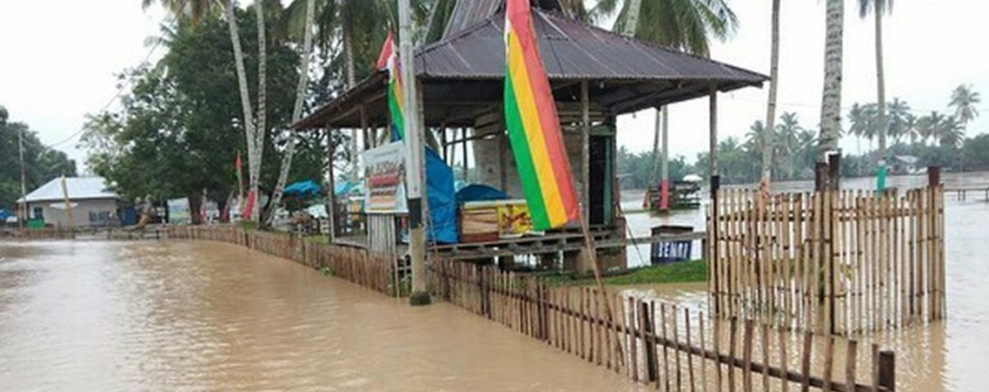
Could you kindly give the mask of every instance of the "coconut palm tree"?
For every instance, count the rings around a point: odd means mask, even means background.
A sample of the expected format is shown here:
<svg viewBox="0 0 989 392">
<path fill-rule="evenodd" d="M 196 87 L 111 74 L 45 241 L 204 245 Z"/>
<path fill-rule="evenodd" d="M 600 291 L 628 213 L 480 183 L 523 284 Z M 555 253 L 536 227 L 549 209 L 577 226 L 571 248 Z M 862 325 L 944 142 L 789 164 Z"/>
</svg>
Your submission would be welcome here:
<svg viewBox="0 0 989 392">
<path fill-rule="evenodd" d="M 981 102 L 980 94 L 972 90 L 972 86 L 963 84 L 958 86 L 952 93 L 949 107 L 954 107 L 955 111 L 954 116 L 963 126 L 967 126 L 968 123 L 979 115 L 978 110 L 974 106 Z"/>
<path fill-rule="evenodd" d="M 843 29 L 844 5 L 842 0 L 826 0 L 826 7 L 825 69 L 822 96 L 822 104 L 817 158 L 818 162 L 826 162 L 827 154 L 838 149 L 838 142 L 841 130 L 841 89 L 843 53 Z"/>
<path fill-rule="evenodd" d="M 910 113 L 910 108 L 907 102 L 903 101 L 898 98 L 895 98 L 887 107 L 886 128 L 886 134 L 895 141 L 893 143 L 899 143 L 903 136 L 908 135 L 909 131 L 908 127 L 910 117 L 913 117 Z M 880 119 L 880 124 L 883 122 Z"/>
<path fill-rule="evenodd" d="M 787 157 L 787 178 L 792 179 L 795 174 L 795 158 L 798 152 L 799 143 L 798 134 L 803 131 L 799 123 L 796 113 L 790 112 L 784 112 L 780 119 L 780 124 L 777 125 L 776 138 L 776 143 L 780 148 L 783 155 Z"/>
<path fill-rule="evenodd" d="M 244 62 L 244 57 L 235 15 L 235 0 L 158 0 L 160 4 L 171 12 L 177 18 L 188 18 L 195 24 L 201 17 L 218 14 L 221 7 L 228 23 L 230 36 L 234 54 L 234 60 L 242 106 L 246 142 L 248 150 L 250 189 L 257 196 L 257 182 L 260 170 L 260 154 L 263 150 L 263 143 L 258 143 L 257 131 L 259 127 L 255 121 L 248 87 Z M 252 212 L 252 218 L 257 220 L 258 202 L 254 202 L 255 208 Z M 142 0 L 142 6 L 146 8 L 156 1 L 153 0 Z M 259 29 L 259 42 L 263 43 L 263 21 Z M 260 51 L 265 49 L 262 43 Z M 263 86 L 263 76 L 260 82 Z M 264 64 L 264 60 L 259 63 Z"/>
<path fill-rule="evenodd" d="M 775 129 L 776 104 L 777 94 L 779 53 L 780 37 L 779 33 L 780 21 L 780 0 L 772 0 L 771 27 L 770 83 L 767 102 L 766 126 L 770 131 Z M 772 155 L 770 150 L 764 150 L 762 157 L 762 182 L 767 189 L 771 178 L 771 167 Z M 772 139 L 768 142 L 772 145 Z"/>
<path fill-rule="evenodd" d="M 875 28 L 875 48 L 877 79 L 878 113 L 877 121 L 879 126 L 878 135 L 880 157 L 885 158 L 887 143 L 886 136 L 886 119 L 885 82 L 883 60 L 883 55 L 882 18 L 884 14 L 892 12 L 893 4 L 893 0 L 858 0 L 859 10 L 859 16 L 864 19 L 871 14 L 874 18 Z"/>
<path fill-rule="evenodd" d="M 313 23 L 315 12 L 315 0 L 296 0 L 305 4 L 305 22 L 302 27 L 303 45 L 300 55 L 300 69 L 296 95 L 292 115 L 292 122 L 300 121 L 308 83 L 308 65 L 312 53 Z M 297 140 L 295 136 L 290 134 L 283 155 L 278 179 L 274 191 L 265 223 L 269 226 L 275 214 L 273 212 L 280 203 L 291 167 Z"/>
<path fill-rule="evenodd" d="M 922 117 L 917 120 L 917 132 L 924 144 L 928 144 L 928 141 L 937 142 L 940 138 L 944 126 L 943 124 L 947 118 L 946 116 L 936 111 L 932 111 L 929 115 Z"/>
<path fill-rule="evenodd" d="M 955 117 L 948 117 L 943 121 L 942 121 L 937 129 L 937 136 L 939 143 L 942 147 L 951 147 L 955 148 L 959 147 L 964 139 L 963 126 Z"/>
<path fill-rule="evenodd" d="M 723 40 L 732 35 L 737 28 L 738 22 L 737 17 L 724 0 L 655 0 L 651 1 L 631 0 L 621 2 L 622 6 L 619 10 L 619 0 L 600 0 L 590 14 L 598 17 L 610 17 L 619 12 L 612 31 L 623 32 L 626 25 L 635 22 L 634 37 L 687 52 L 707 57 L 710 53 L 709 48 L 711 38 Z M 638 23 L 647 19 L 649 23 Z"/>
</svg>

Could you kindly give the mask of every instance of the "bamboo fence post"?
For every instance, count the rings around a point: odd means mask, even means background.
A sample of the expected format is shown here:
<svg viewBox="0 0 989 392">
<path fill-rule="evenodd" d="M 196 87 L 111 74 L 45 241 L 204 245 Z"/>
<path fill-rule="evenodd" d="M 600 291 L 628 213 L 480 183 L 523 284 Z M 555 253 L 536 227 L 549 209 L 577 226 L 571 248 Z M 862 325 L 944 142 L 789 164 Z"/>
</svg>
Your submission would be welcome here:
<svg viewBox="0 0 989 392">
<path fill-rule="evenodd" d="M 701 386 L 702 392 L 707 392 L 707 368 L 706 355 L 705 324 L 704 320 L 705 316 L 703 312 L 699 312 L 698 316 L 699 326 L 698 324 L 700 345 L 701 351 L 700 361 L 701 371 Z"/>
<path fill-rule="evenodd" d="M 579 326 L 579 350 L 581 359 L 586 359 L 586 351 L 587 346 L 585 342 L 584 325 L 587 318 L 586 307 L 585 295 L 584 288 L 580 287 L 578 293 L 579 293 L 580 319 L 578 320 Z"/>
<path fill-rule="evenodd" d="M 682 391 L 682 387 L 681 346 L 679 342 L 678 327 L 678 308 L 674 303 L 671 308 L 672 314 L 672 338 L 674 347 L 676 378 L 677 391 Z"/>
<path fill-rule="evenodd" d="M 875 392 L 879 391 L 880 383 L 880 372 L 879 359 L 880 353 L 878 344 L 873 343 L 871 348 L 872 374 L 872 391 Z"/>
<path fill-rule="evenodd" d="M 801 360 L 801 376 L 802 374 L 801 392 L 808 392 L 810 384 L 810 370 L 811 358 L 813 343 L 813 334 L 809 331 L 805 331 L 803 338 L 803 350 Z"/>
<path fill-rule="evenodd" d="M 834 340 L 834 335 L 830 334 L 827 337 L 825 347 L 825 359 L 823 373 L 823 384 L 822 391 L 831 391 L 832 387 L 832 374 L 833 362 Z"/>
<path fill-rule="evenodd" d="M 738 320 L 735 316 L 730 319 L 729 354 L 729 359 L 732 360 L 736 357 L 736 348 Z M 729 363 L 728 366 L 728 390 L 731 392 L 735 392 L 735 370 L 733 364 Z"/>
<path fill-rule="evenodd" d="M 691 392 L 695 392 L 695 382 L 693 360 L 691 337 L 690 316 L 689 309 L 684 308 L 685 329 L 686 343 L 687 348 L 686 352 L 688 367 L 688 374 L 689 388 Z M 703 348 L 701 353 L 703 356 Z"/>
<path fill-rule="evenodd" d="M 650 351 L 652 359 L 651 365 L 652 378 L 658 390 L 660 386 L 660 366 L 658 358 L 658 330 L 656 312 L 655 301 L 650 301 L 649 313 L 651 317 L 652 322 L 649 330 L 651 334 L 650 347 Z M 667 342 L 663 342 L 664 346 Z"/>
<path fill-rule="evenodd" d="M 661 302 L 661 315 L 662 335 L 664 344 L 663 345 L 663 353 L 664 373 L 663 377 L 665 381 L 665 390 L 669 392 L 671 387 L 670 372 L 668 353 L 669 341 L 667 333 L 666 304 Z"/>
<path fill-rule="evenodd" d="M 857 341 L 853 339 L 848 341 L 847 346 L 846 369 L 846 385 L 854 391 L 856 384 L 856 373 L 857 351 Z"/>
<path fill-rule="evenodd" d="M 633 327 L 632 339 L 631 337 L 632 342 L 630 348 L 631 359 L 630 364 L 630 368 L 632 380 L 637 382 L 639 380 L 638 373 L 637 358 L 638 360 L 637 350 L 639 334 L 638 332 L 644 329 L 642 324 L 644 315 L 638 313 L 642 309 L 635 305 L 637 301 L 631 297 L 628 298 L 628 303 L 630 315 L 633 321 L 629 324 Z M 634 321 L 638 319 L 640 322 L 638 326 Z"/>
<path fill-rule="evenodd" d="M 746 319 L 744 324 L 743 351 L 743 366 L 742 370 L 743 382 L 743 392 L 752 392 L 752 374 L 751 367 L 753 331 L 754 324 L 752 319 Z"/>
<path fill-rule="evenodd" d="M 722 389 L 722 368 L 720 360 L 721 351 L 720 350 L 721 342 L 720 344 L 721 336 L 721 323 L 719 318 L 714 318 L 712 323 L 713 333 L 713 348 L 715 355 L 714 361 L 715 375 L 715 381 L 717 385 L 716 390 L 720 392 Z"/>
<path fill-rule="evenodd" d="M 763 363 L 762 375 L 763 391 L 768 392 L 769 390 L 769 376 L 768 371 L 770 366 L 769 353 L 770 346 L 769 339 L 769 330 L 768 325 L 760 325 L 762 353 L 762 365 Z"/>
<path fill-rule="evenodd" d="M 789 357 L 787 356 L 786 331 L 782 329 L 779 329 L 777 334 L 779 343 L 781 363 L 781 374 L 785 375 L 788 374 L 788 361 Z M 789 383 L 786 377 L 781 377 L 781 392 L 788 392 Z"/>
</svg>

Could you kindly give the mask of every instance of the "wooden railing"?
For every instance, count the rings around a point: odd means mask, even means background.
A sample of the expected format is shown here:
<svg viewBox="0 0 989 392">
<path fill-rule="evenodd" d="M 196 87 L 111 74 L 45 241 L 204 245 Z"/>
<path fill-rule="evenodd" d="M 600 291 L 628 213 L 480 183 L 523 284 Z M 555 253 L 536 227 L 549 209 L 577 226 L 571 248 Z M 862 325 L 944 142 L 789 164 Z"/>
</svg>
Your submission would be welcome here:
<svg viewBox="0 0 989 392">
<path fill-rule="evenodd" d="M 867 391 L 895 391 L 895 360 L 892 351 L 882 351 L 874 344 L 870 350 L 858 350 L 858 342 L 830 335 L 819 337 L 809 332 L 793 333 L 748 319 L 739 324 L 737 317 L 726 320 L 706 319 L 702 312 L 680 309 L 676 306 L 612 293 L 602 296 L 596 289 L 585 287 L 555 286 L 540 278 L 500 271 L 494 267 L 446 260 L 430 265 L 430 287 L 433 294 L 467 310 L 504 325 L 556 348 L 661 390 L 692 391 L 751 391 L 753 387 L 778 390 Z M 833 378 L 840 359 L 844 361 L 843 377 Z M 815 357 L 814 347 L 824 351 Z M 838 358 L 835 352 L 844 352 L 844 358 Z"/>
</svg>

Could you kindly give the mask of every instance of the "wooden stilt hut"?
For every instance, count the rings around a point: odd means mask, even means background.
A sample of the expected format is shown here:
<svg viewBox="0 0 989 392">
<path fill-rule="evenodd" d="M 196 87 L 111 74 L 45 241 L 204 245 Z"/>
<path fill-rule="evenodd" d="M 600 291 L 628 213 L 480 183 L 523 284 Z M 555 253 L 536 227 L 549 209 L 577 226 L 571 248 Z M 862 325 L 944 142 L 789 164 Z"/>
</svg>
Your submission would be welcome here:
<svg viewBox="0 0 989 392">
<path fill-rule="evenodd" d="M 626 231 L 620 209 L 616 164 L 616 116 L 705 96 L 711 100 L 712 173 L 716 173 L 714 147 L 716 143 L 716 93 L 761 85 L 767 77 L 737 67 L 625 37 L 578 21 L 564 13 L 556 0 L 534 0 L 534 26 L 557 106 L 567 151 L 581 201 L 599 248 L 613 248 L 605 264 L 625 266 Z M 426 142 L 450 164 L 471 162 L 476 181 L 502 190 L 512 198 L 524 198 L 502 116 L 505 66 L 504 53 L 504 0 L 458 1 L 441 40 L 418 47 L 415 52 L 415 70 L 419 89 Z M 385 72 L 375 73 L 292 126 L 298 131 L 362 129 L 369 140 L 388 140 L 381 133 L 389 127 Z M 523 255 L 539 255 L 540 259 L 557 260 L 560 254 L 572 269 L 584 269 L 573 255 L 579 252 L 582 244 L 580 232 L 563 230 L 542 235 L 466 244 L 436 245 L 429 253 L 457 259 L 485 259 Z M 391 244 L 379 245 L 373 237 L 398 238 L 381 232 L 394 230 L 394 216 L 367 217 L 371 237 L 357 241 L 383 252 L 399 252 Z M 693 233 L 686 237 L 701 239 L 704 233 Z"/>
</svg>

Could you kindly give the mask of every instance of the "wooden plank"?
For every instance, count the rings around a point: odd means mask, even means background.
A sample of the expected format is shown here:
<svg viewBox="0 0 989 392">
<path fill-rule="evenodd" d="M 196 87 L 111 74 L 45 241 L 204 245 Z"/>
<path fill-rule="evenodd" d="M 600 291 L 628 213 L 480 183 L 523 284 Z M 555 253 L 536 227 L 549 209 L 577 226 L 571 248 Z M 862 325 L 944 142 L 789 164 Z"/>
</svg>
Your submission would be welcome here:
<svg viewBox="0 0 989 392">
<path fill-rule="evenodd" d="M 686 352 L 688 368 L 688 379 L 690 392 L 696 392 L 695 383 L 695 377 L 694 373 L 693 356 L 689 350 Z M 686 345 L 688 349 L 692 347 L 691 340 L 691 325 L 689 309 L 684 308 L 684 312 Z"/>
</svg>

